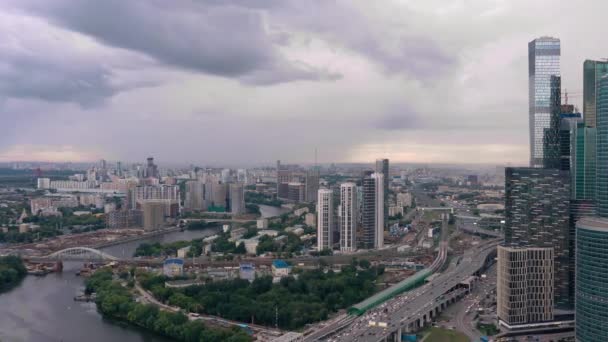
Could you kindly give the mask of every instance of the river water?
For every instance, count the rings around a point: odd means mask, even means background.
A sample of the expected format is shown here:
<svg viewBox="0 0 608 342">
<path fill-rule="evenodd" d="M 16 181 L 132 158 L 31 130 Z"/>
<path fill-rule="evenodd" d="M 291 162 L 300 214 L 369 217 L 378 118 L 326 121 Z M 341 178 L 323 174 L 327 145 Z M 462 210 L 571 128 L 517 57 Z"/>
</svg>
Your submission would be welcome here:
<svg viewBox="0 0 608 342">
<path fill-rule="evenodd" d="M 0 294 L 0 341 L 5 342 L 107 342 L 111 341 L 132 342 L 166 342 L 170 340 L 157 336 L 133 327 L 105 320 L 96 310 L 94 303 L 73 302 L 73 297 L 84 290 L 83 279 L 75 275 L 76 271 L 81 267 L 81 263 L 71 262 L 66 262 L 62 273 L 49 275 L 42 277 L 27 276 L 19 286 L 8 292 Z M 102 250 L 116 256 L 132 255 L 136 247 L 142 242 L 159 242 L 163 243 L 198 238 L 214 234 L 214 230 L 175 232 L 147 239 L 109 247 Z"/>
</svg>

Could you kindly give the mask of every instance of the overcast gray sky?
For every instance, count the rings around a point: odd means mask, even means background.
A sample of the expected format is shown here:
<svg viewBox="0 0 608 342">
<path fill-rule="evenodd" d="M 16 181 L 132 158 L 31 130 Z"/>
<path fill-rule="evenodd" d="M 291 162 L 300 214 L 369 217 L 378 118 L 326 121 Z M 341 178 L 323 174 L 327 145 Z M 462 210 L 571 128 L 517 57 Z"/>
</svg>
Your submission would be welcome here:
<svg viewBox="0 0 608 342">
<path fill-rule="evenodd" d="M 280 159 L 291 162 L 313 162 L 315 146 L 321 162 L 368 162 L 382 156 L 403 162 L 528 163 L 527 42 L 547 34 L 562 39 L 562 84 L 571 94 L 571 102 L 580 106 L 582 89 L 582 62 L 608 56 L 605 24 L 608 0 L 563 1 L 549 0 L 287 0 L 88 0 L 3 0 L 0 7 L 0 160 L 64 160 L 83 161 L 101 159 L 136 161 L 153 154 L 159 161 L 205 163 L 258 164 Z"/>
</svg>

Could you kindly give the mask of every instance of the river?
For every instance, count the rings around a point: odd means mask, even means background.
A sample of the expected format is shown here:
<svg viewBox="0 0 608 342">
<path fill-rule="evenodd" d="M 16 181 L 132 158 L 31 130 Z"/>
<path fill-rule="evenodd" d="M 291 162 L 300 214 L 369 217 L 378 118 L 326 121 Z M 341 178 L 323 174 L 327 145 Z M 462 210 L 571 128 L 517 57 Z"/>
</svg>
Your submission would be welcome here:
<svg viewBox="0 0 608 342">
<path fill-rule="evenodd" d="M 55 274 L 50 274 L 44 277 L 27 276 L 19 286 L 10 291 L 0 294 L 0 342 L 82 342 L 106 342 L 110 341 L 133 342 L 166 342 L 170 340 L 154 335 L 140 329 L 108 321 L 102 318 L 96 309 L 94 303 L 85 303 L 72 301 L 74 296 L 84 290 L 83 279 L 74 275 L 82 264 L 74 262 L 65 262 L 63 273 Z M 109 247 L 102 249 L 115 256 L 132 255 L 139 242 L 170 242 L 198 238 L 214 234 L 215 230 L 194 231 L 174 232 L 144 240 Z"/>
</svg>

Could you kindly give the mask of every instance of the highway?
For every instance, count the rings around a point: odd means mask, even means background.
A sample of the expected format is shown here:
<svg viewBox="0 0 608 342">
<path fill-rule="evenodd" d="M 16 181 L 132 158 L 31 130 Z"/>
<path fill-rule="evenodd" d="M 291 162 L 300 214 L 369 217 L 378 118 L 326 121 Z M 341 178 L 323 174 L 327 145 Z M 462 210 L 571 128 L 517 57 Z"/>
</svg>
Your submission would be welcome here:
<svg viewBox="0 0 608 342">
<path fill-rule="evenodd" d="M 346 328 L 359 319 L 356 317 L 343 314 L 330 321 L 321 323 L 315 331 L 305 337 L 304 341 L 318 341 L 332 335 L 341 330 Z M 447 260 L 448 252 L 448 238 L 449 234 L 447 217 L 444 218 L 442 226 L 441 237 L 439 245 L 439 251 L 437 256 L 432 264 L 429 268 L 435 272 L 441 269 Z M 384 307 L 386 303 L 380 306 Z M 388 302 L 393 302 L 392 300 Z"/>
<path fill-rule="evenodd" d="M 459 264 L 454 268 L 438 276 L 429 283 L 420 288 L 397 297 L 387 302 L 359 317 L 346 329 L 337 334 L 326 339 L 333 342 L 346 341 L 374 342 L 383 340 L 399 329 L 426 317 L 428 321 L 429 313 L 434 307 L 438 298 L 447 293 L 482 268 L 489 254 L 495 250 L 498 240 L 492 240 L 466 251 Z M 369 321 L 379 323 L 386 323 L 386 327 L 377 326 L 370 326 Z"/>
</svg>

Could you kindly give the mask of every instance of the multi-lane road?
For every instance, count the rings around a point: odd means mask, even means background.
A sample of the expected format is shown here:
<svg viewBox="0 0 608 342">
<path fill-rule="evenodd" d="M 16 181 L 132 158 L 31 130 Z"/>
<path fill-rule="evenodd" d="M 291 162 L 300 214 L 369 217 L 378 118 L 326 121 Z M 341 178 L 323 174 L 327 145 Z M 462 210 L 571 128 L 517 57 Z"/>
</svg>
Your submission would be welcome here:
<svg viewBox="0 0 608 342">
<path fill-rule="evenodd" d="M 371 342 L 382 341 L 400 329 L 426 316 L 428 321 L 429 312 L 436 306 L 436 301 L 458 285 L 465 281 L 472 275 L 478 272 L 484 265 L 488 256 L 496 248 L 497 240 L 492 240 L 467 251 L 457 266 L 434 278 L 431 282 L 416 290 L 407 293 L 385 303 L 355 320 L 351 326 L 334 336 L 327 339 L 329 341 L 348 341 Z M 375 322 L 372 326 L 369 322 Z"/>
</svg>

